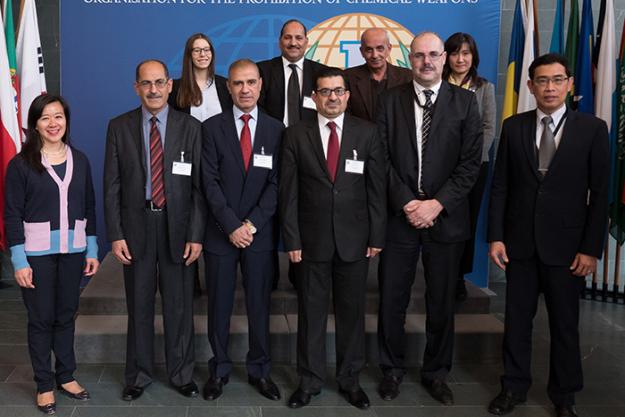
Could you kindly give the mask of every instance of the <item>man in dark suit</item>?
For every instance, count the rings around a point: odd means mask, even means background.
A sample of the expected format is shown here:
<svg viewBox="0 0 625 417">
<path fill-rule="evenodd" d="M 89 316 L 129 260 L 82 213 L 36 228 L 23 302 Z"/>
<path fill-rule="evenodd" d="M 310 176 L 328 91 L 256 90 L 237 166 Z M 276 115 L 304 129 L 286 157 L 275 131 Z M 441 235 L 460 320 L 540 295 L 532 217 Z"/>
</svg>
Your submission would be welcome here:
<svg viewBox="0 0 625 417">
<path fill-rule="evenodd" d="M 404 372 L 405 313 L 409 302 L 419 254 L 423 254 L 426 288 L 426 344 L 420 380 L 432 397 L 446 405 L 453 404 L 453 394 L 445 381 L 451 367 L 454 333 L 455 283 L 457 279 L 459 260 L 464 244 L 470 233 L 468 194 L 477 178 L 481 159 L 482 128 L 476 98 L 472 92 L 450 85 L 441 78 L 446 57 L 442 39 L 435 33 L 425 32 L 416 36 L 411 44 L 410 60 L 412 65 L 413 81 L 390 90 L 379 98 L 378 127 L 389 162 L 389 216 L 385 250 L 381 257 L 379 267 L 380 298 L 378 332 L 380 361 L 383 377 L 378 390 L 384 400 L 396 398 Z"/>
<path fill-rule="evenodd" d="M 574 396 L 583 386 L 578 329 L 580 292 L 584 284 L 584 277 L 596 270 L 597 259 L 602 256 L 607 224 L 609 169 L 608 132 L 605 122 L 591 115 L 568 110 L 565 101 L 573 82 L 566 59 L 558 54 L 547 54 L 538 58 L 530 65 L 528 87 L 536 99 L 537 109 L 508 118 L 503 125 L 497 156 L 490 201 L 488 239 L 490 243 L 489 257 L 506 272 L 507 278 L 502 390 L 489 406 L 490 413 L 501 415 L 512 411 L 515 405 L 524 401 L 531 382 L 531 353 L 532 321 L 536 312 L 539 293 L 543 292 L 548 313 L 551 338 L 550 370 L 547 391 L 559 417 L 575 417 Z"/>
<path fill-rule="evenodd" d="M 347 69 L 345 73 L 348 79 L 351 93 L 347 111 L 353 115 L 373 122 L 377 121 L 376 114 L 377 104 L 379 93 L 411 81 L 412 75 L 410 69 L 398 67 L 388 62 L 392 47 L 388 34 L 384 29 L 376 28 L 369 28 L 362 33 L 360 51 L 365 60 L 365 64 Z"/>
<path fill-rule="evenodd" d="M 298 271 L 298 343 L 297 370 L 300 377 L 299 387 L 289 399 L 288 407 L 299 408 L 309 404 L 312 395 L 320 393 L 325 377 L 326 361 L 326 329 L 329 299 L 332 292 L 336 327 L 337 380 L 340 390 L 354 407 L 363 409 L 369 407 L 369 399 L 360 386 L 358 376 L 365 363 L 364 335 L 364 315 L 366 283 L 369 258 L 376 256 L 383 246 L 386 221 L 385 161 L 381 145 L 377 138 L 375 125 L 344 113 L 349 96 L 343 71 L 335 68 L 328 68 L 319 72 L 313 97 L 319 114 L 315 121 L 303 121 L 286 129 L 281 154 L 279 192 L 279 203 L 285 246 L 291 261 L 300 264 Z"/>
<path fill-rule="evenodd" d="M 268 116 L 256 107 L 262 83 L 256 64 L 248 60 L 237 60 L 229 68 L 228 88 L 235 106 L 203 122 L 202 182 L 209 210 L 204 248 L 208 302 L 208 336 L 214 356 L 209 362 L 210 377 L 204 389 L 204 397 L 211 401 L 220 396 L 231 372 L 232 363 L 228 355 L 228 341 L 235 289 L 237 264 L 240 264 L 247 311 L 250 347 L 246 358 L 249 383 L 257 388 L 262 395 L 273 400 L 280 399 L 280 392 L 270 378 L 269 325 L 269 310 L 273 273 L 273 256 L 276 244 L 274 221 L 277 204 L 277 159 L 283 128 L 282 123 Z"/>
<path fill-rule="evenodd" d="M 301 120 L 315 120 L 316 110 L 311 96 L 314 86 L 313 82 L 318 71 L 325 67 L 325 65 L 304 58 L 308 42 L 306 27 L 300 21 L 293 19 L 285 22 L 280 32 L 279 45 L 281 56 L 259 62 L 258 64 L 263 84 L 259 101 L 259 106 L 271 116 L 283 122 L 285 126 L 290 126 Z"/>
<path fill-rule="evenodd" d="M 198 395 L 198 389 L 192 378 L 194 364 L 193 325 L 193 270 L 190 266 L 198 259 L 202 249 L 205 209 L 200 186 L 201 131 L 199 122 L 189 116 L 169 108 L 167 102 L 172 85 L 166 66 L 158 60 L 148 60 L 137 65 L 135 89 L 141 100 L 141 107 L 121 115 L 111 120 L 108 128 L 105 161 L 104 182 L 105 217 L 108 237 L 112 244 L 112 252 L 124 266 L 124 273 L 128 314 L 127 351 L 123 399 L 129 401 L 138 398 L 152 381 L 154 370 L 154 312 L 155 294 L 157 287 L 161 294 L 167 370 L 170 382 L 183 395 L 190 397 Z"/>
</svg>

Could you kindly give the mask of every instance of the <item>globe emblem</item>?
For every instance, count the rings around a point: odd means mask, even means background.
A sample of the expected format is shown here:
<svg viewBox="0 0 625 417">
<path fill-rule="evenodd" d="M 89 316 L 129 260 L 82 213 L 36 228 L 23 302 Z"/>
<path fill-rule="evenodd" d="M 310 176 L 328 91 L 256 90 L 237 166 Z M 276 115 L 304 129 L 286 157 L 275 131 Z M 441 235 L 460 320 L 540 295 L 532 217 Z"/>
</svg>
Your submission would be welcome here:
<svg viewBox="0 0 625 417">
<path fill-rule="evenodd" d="M 375 27 L 384 29 L 388 32 L 392 47 L 389 62 L 401 67 L 410 68 L 409 57 L 409 46 L 415 35 L 399 23 L 380 15 L 364 13 L 350 13 L 336 16 L 319 23 L 308 32 L 309 48 L 306 54 L 306 58 L 317 61 L 329 66 L 344 68 L 351 67 L 365 63 L 359 51 L 361 34 L 367 29 Z"/>
</svg>

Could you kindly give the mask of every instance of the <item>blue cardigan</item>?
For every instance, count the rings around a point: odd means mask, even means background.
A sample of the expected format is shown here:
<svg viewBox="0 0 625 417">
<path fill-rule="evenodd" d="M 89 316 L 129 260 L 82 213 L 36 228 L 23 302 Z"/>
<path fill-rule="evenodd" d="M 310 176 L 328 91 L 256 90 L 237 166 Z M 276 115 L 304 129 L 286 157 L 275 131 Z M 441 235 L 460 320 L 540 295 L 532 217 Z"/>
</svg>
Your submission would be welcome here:
<svg viewBox="0 0 625 417">
<path fill-rule="evenodd" d="M 97 258 L 97 248 L 95 213 L 95 199 L 89 162 L 84 154 L 68 146 L 66 170 L 64 178 L 60 179 L 52 167 L 42 155 L 42 163 L 46 171 L 40 173 L 30 167 L 20 155 L 13 158 L 8 165 L 5 186 L 5 230 L 14 268 L 18 270 L 29 266 L 27 256 L 37 256 L 53 254 L 79 253 L 86 251 L 86 258 Z"/>
</svg>

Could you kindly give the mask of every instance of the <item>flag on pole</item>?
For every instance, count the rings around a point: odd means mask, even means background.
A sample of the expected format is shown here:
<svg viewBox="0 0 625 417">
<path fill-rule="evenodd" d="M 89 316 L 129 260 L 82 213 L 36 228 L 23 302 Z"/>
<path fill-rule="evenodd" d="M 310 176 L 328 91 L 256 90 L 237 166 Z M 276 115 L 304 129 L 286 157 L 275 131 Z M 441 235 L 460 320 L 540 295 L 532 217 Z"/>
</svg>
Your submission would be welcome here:
<svg viewBox="0 0 625 417">
<path fill-rule="evenodd" d="M 564 54 L 569 64 L 570 70 L 575 78 L 575 67 L 577 60 L 577 53 L 579 38 L 579 15 L 578 0 L 571 0 L 571 10 L 569 18 L 566 43 Z M 567 101 L 568 106 L 575 109 L 575 104 L 573 100 L 573 96 L 576 80 L 574 77 L 574 83 L 569 94 Z"/>
<path fill-rule="evenodd" d="M 20 133 L 15 106 L 15 99 L 13 91 L 4 31 L 0 30 L 0 213 L 4 212 L 4 189 L 6 169 L 9 162 L 21 148 Z M 0 215 L 0 249 L 6 249 L 4 229 L 4 217 Z M 0 24 L 3 20 L 0 16 Z"/>
<path fill-rule="evenodd" d="M 18 115 L 18 126 L 20 121 L 19 118 L 20 105 L 19 98 L 19 81 L 17 73 L 17 69 L 15 43 L 15 37 L 14 22 L 12 8 L 12 1 L 8 0 L 5 0 L 3 11 L 5 35 L 7 52 L 10 72 L 11 76 L 15 106 L 15 110 Z"/>
<path fill-rule="evenodd" d="M 564 44 L 564 37 L 563 32 L 564 26 L 564 22 L 565 0 L 557 0 L 556 9 L 553 27 L 550 47 L 549 51 L 552 53 L 563 54 L 565 49 Z"/>
<path fill-rule="evenodd" d="M 502 121 L 516 113 L 521 75 L 521 66 L 523 58 L 523 48 L 525 37 L 523 25 L 523 19 L 521 7 L 521 2 L 526 0 L 516 0 L 512 29 L 510 45 L 505 87 L 503 108 L 502 113 Z"/>
<path fill-rule="evenodd" d="M 521 75 L 517 108 L 517 113 L 528 111 L 536 108 L 536 102 L 534 97 L 526 86 L 529 79 L 528 68 L 538 54 L 536 39 L 536 17 L 534 0 L 527 0 L 526 6 L 525 31 L 525 37 L 521 70 Z"/>
<path fill-rule="evenodd" d="M 592 54 L 594 41 L 592 9 L 591 0 L 584 0 L 583 4 L 581 25 L 576 66 L 575 75 L 575 95 L 574 100 L 577 105 L 577 110 L 583 112 L 590 113 L 594 113 L 593 84 L 592 61 Z"/>
<path fill-rule="evenodd" d="M 33 100 L 38 96 L 46 92 L 46 87 L 43 58 L 39 32 L 35 0 L 22 0 L 21 7 L 21 15 L 17 43 L 17 56 L 18 74 L 20 81 L 20 119 L 23 126 L 27 126 L 27 119 L 28 111 Z"/>
<path fill-rule="evenodd" d="M 615 24 L 613 0 L 602 0 L 601 8 L 606 12 L 602 14 L 599 27 L 602 28 L 601 41 L 597 50 L 597 68 L 595 88 L 595 115 L 605 121 L 612 134 L 614 132 L 613 123 L 615 120 L 614 114 L 615 110 L 616 78 L 616 67 L 617 63 L 615 39 Z"/>
<path fill-rule="evenodd" d="M 610 233 L 620 246 L 625 242 L 625 30 L 623 30 L 620 43 L 618 67 L 617 102 L 617 116 L 616 139 L 613 154 L 613 173 L 612 178 L 614 179 L 612 191 L 614 190 L 617 198 L 615 198 L 610 206 Z"/>
</svg>

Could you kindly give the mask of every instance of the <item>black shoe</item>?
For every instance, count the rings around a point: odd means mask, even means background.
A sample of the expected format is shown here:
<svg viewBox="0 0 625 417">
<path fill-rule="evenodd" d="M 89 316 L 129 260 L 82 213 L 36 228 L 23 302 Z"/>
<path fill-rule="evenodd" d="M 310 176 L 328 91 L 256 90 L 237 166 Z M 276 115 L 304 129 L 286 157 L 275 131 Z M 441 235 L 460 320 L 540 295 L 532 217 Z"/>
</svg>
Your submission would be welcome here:
<svg viewBox="0 0 625 417">
<path fill-rule="evenodd" d="M 344 395 L 348 402 L 353 406 L 359 409 L 368 409 L 370 405 L 370 402 L 368 397 L 361 387 L 359 387 L 355 390 L 347 390 L 339 389 L 339 392 Z"/>
<path fill-rule="evenodd" d="M 81 392 L 77 393 L 72 393 L 63 388 L 64 387 L 60 384 L 57 385 L 57 390 L 58 390 L 63 394 L 68 397 L 74 400 L 83 401 L 89 400 L 90 399 L 90 395 L 88 391 L 84 389 Z"/>
<path fill-rule="evenodd" d="M 391 375 L 385 375 L 381 381 L 378 387 L 378 392 L 383 400 L 389 401 L 395 398 L 399 395 L 399 384 L 401 383 L 401 379 L 399 377 Z"/>
<path fill-rule="evenodd" d="M 561 406 L 556 406 L 556 416 L 559 417 L 578 417 L 578 413 L 577 415 L 574 405 L 559 405 Z"/>
<path fill-rule="evenodd" d="M 287 406 L 293 409 L 301 408 L 309 404 L 312 396 L 318 395 L 319 392 L 314 393 L 310 393 L 306 392 L 299 387 L 290 397 Z"/>
<path fill-rule="evenodd" d="M 526 399 L 524 395 L 514 393 L 507 389 L 503 389 L 490 403 L 488 409 L 489 412 L 496 415 L 502 415 L 510 413 L 514 408 L 517 405 L 526 401 Z"/>
<path fill-rule="evenodd" d="M 38 410 L 45 414 L 50 415 L 52 415 L 56 413 L 56 403 L 48 403 L 50 404 L 42 405 L 37 405 Z"/>
<path fill-rule="evenodd" d="M 197 396 L 199 394 L 199 390 L 195 382 L 191 381 L 190 383 L 180 386 L 175 387 L 178 392 L 182 395 L 189 398 L 193 398 Z"/>
<path fill-rule="evenodd" d="M 457 281 L 455 295 L 457 303 L 458 302 L 462 302 L 466 300 L 468 295 L 466 287 L 465 280 L 464 279 L 460 279 Z"/>
<path fill-rule="evenodd" d="M 144 389 L 141 387 L 139 387 L 128 385 L 123 389 L 122 395 L 122 399 L 125 401 L 130 401 L 138 399 L 143 393 Z"/>
<path fill-rule="evenodd" d="M 276 401 L 281 399 L 281 395 L 279 390 L 275 383 L 268 377 L 266 378 L 255 378 L 251 376 L 248 376 L 248 380 L 249 384 L 255 387 L 261 395 L 271 400 Z"/>
<path fill-rule="evenodd" d="M 217 377 L 218 378 L 211 377 L 206 383 L 203 390 L 203 395 L 204 399 L 210 401 L 214 400 L 218 398 L 222 395 L 223 391 L 223 386 L 227 384 L 229 380 L 228 377 L 221 378 Z"/>
<path fill-rule="evenodd" d="M 453 405 L 454 401 L 453 398 L 453 394 L 446 382 L 440 379 L 429 380 L 427 379 L 422 379 L 421 382 L 431 396 L 436 400 L 440 402 L 444 405 Z"/>
</svg>

